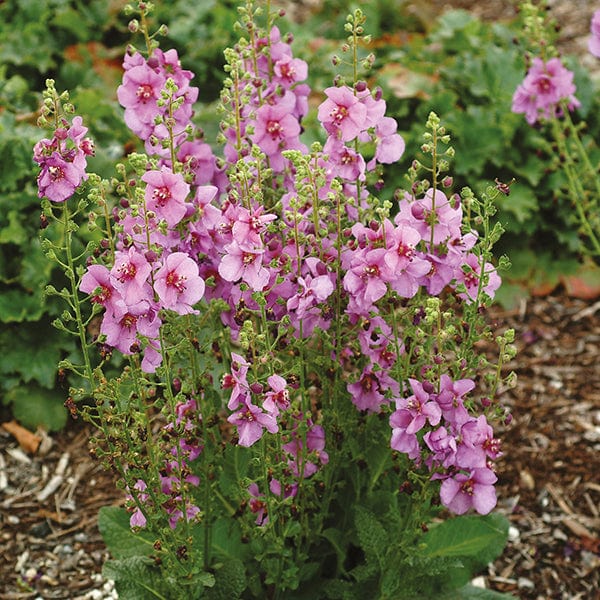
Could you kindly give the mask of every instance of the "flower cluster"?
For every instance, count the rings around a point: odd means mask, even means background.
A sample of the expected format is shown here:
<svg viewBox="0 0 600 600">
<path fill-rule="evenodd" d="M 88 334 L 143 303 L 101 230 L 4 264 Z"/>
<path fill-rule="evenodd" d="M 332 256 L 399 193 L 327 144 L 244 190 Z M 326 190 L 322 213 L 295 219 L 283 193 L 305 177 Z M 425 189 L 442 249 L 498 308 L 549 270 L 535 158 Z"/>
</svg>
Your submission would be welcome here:
<svg viewBox="0 0 600 600">
<path fill-rule="evenodd" d="M 472 507 L 482 514 L 488 513 L 496 505 L 496 497 L 493 485 L 497 479 L 492 467 L 492 461 L 500 456 L 500 441 L 494 438 L 492 429 L 484 414 L 476 418 L 469 413 L 464 404 L 464 398 L 475 386 L 474 380 L 466 379 L 454 381 L 448 375 L 442 374 L 438 392 L 429 381 L 408 380 L 413 394 L 396 400 L 396 409 L 389 418 L 393 429 L 391 446 L 396 450 L 407 454 L 411 459 L 419 462 L 423 460 L 430 470 L 434 471 L 433 479 L 442 479 L 441 502 L 457 514 L 462 514 Z M 421 442 L 426 446 L 422 450 Z M 424 431 L 424 435 L 417 436 Z"/>
<path fill-rule="evenodd" d="M 75 116 L 71 124 L 63 117 L 55 129 L 52 139 L 42 139 L 35 145 L 33 158 L 41 168 L 38 178 L 39 198 L 46 197 L 55 202 L 63 202 L 70 198 L 83 181 L 87 179 L 87 157 L 94 155 L 94 145 L 91 139 L 85 136 L 88 130 L 83 125 L 81 116 Z"/>
<path fill-rule="evenodd" d="M 250 41 L 227 53 L 229 79 L 222 100 L 226 116 L 222 122 L 223 159 L 218 161 L 190 122 L 197 89 L 191 86 L 192 73 L 181 68 L 176 52 L 155 50 L 146 59 L 138 52 L 125 56 L 123 82 L 117 91 L 127 125 L 144 143 L 147 155 L 131 157 L 133 176 L 123 166 L 119 201 L 113 212 L 117 243 L 103 247 L 88 264 L 78 288 L 104 309 L 98 341 L 127 355 L 142 353 L 141 370 L 154 374 L 170 351 L 162 344 L 165 321 L 173 316 L 199 314 L 208 303 L 217 299 L 233 345 L 225 357 L 229 364 L 220 386 L 229 395 L 217 411 L 229 410 L 223 428 L 236 427 L 232 440 L 246 448 L 277 435 L 274 453 L 278 467 L 248 488 L 250 509 L 261 526 L 269 522 L 268 494 L 283 500 L 295 498 L 303 482 L 314 477 L 329 461 L 322 415 L 325 399 L 308 397 L 307 382 L 311 377 L 316 391 L 326 383 L 317 366 L 302 375 L 302 390 L 296 369 L 277 356 L 325 349 L 323 360 L 342 373 L 349 407 L 365 414 L 389 415 L 392 449 L 429 468 L 433 479 L 441 479 L 441 502 L 459 514 L 471 507 L 485 514 L 495 505 L 491 462 L 500 452 L 485 416 L 473 417 L 464 398 L 475 387 L 470 379 L 452 380 L 438 348 L 438 383 L 412 378 L 422 365 L 413 341 L 405 338 L 398 321 L 401 308 L 417 297 L 408 318 L 415 327 L 424 316 L 426 299 L 450 292 L 461 306 L 476 305 L 495 294 L 501 279 L 478 245 L 478 233 L 465 224 L 461 196 L 448 196 L 438 185 L 437 170 L 429 186 L 414 187 L 382 208 L 371 196 L 371 186 L 378 190 L 384 165 L 397 162 L 406 147 L 379 89 L 371 90 L 363 80 L 329 87 L 317 111 L 325 142 L 308 149 L 300 140 L 302 120 L 308 111 L 307 64 L 293 56 L 289 37 L 284 40 L 276 26 L 263 36 L 250 27 Z M 203 451 L 198 426 L 205 412 L 193 398 L 175 405 L 175 420 L 165 431 L 180 436 L 161 469 L 160 486 L 171 527 L 194 518 L 201 510 L 182 493 L 200 482 L 189 466 Z M 87 142 L 79 119 L 69 129 L 57 129 L 54 141 L 43 140 L 35 150 L 42 169 L 39 193 L 59 203 L 71 196 L 84 177 Z M 526 86 L 536 86 L 534 117 L 567 95 L 573 104 L 571 81 L 551 60 L 544 68 L 546 84 L 534 73 Z M 146 524 L 142 506 L 150 501 L 149 481 L 141 477 L 129 488 L 137 503 L 130 523 L 138 528 Z M 71 167 L 61 170 L 69 184 L 49 183 L 58 159 Z M 311 341 L 327 332 L 328 342 Z M 192 396 L 202 392 L 194 380 Z M 430 129 L 441 131 L 433 118 Z"/>
<path fill-rule="evenodd" d="M 562 114 L 565 105 L 570 112 L 581 105 L 575 97 L 576 88 L 573 82 L 573 73 L 567 69 L 557 57 L 552 58 L 545 62 L 539 57 L 535 56 L 524 80 L 517 88 L 513 96 L 512 111 L 516 113 L 524 113 L 528 123 L 532 125 L 538 121 L 551 119 Z"/>
</svg>

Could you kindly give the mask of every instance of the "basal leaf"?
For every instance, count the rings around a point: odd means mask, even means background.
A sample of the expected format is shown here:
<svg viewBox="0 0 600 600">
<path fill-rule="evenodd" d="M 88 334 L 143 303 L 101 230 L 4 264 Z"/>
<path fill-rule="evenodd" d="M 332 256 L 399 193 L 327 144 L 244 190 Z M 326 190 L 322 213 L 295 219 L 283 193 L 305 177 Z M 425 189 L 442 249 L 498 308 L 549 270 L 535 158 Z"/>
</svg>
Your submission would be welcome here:
<svg viewBox="0 0 600 600">
<path fill-rule="evenodd" d="M 508 520 L 497 513 L 484 516 L 460 516 L 449 519 L 433 527 L 423 536 L 422 541 L 424 548 L 423 552 L 425 556 L 434 557 L 458 557 L 472 559 L 483 566 L 498 556 L 504 547 L 508 532 Z"/>
<path fill-rule="evenodd" d="M 129 515 L 123 508 L 110 506 L 100 508 L 98 519 L 98 528 L 108 549 L 113 556 L 118 559 L 146 556 L 152 551 L 153 540 L 146 532 L 133 533 L 129 524 Z"/>
</svg>

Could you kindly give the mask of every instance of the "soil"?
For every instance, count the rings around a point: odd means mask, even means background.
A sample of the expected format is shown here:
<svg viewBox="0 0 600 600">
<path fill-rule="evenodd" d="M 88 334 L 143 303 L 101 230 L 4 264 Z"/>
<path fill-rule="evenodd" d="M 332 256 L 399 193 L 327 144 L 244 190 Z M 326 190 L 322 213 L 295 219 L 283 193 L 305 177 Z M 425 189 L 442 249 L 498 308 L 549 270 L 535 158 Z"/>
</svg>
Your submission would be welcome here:
<svg viewBox="0 0 600 600">
<path fill-rule="evenodd" d="M 504 456 L 498 461 L 498 510 L 511 521 L 510 540 L 504 552 L 476 582 L 496 591 L 508 592 L 523 600 L 600 600 L 600 366 L 600 301 L 571 298 L 560 288 L 548 297 L 532 298 L 511 312 L 496 308 L 489 313 L 501 326 L 515 327 L 519 354 L 507 368 L 517 372 L 518 384 L 502 396 L 513 417 L 512 424 L 497 432 L 503 442 Z M 0 426 L 0 600 L 25 599 L 59 599 L 85 600 L 116 597 L 109 584 L 99 574 L 107 553 L 97 528 L 96 516 L 100 507 L 122 503 L 122 493 L 115 488 L 113 476 L 102 469 L 87 453 L 88 428 L 79 421 L 72 421 L 65 430 L 47 437 L 35 454 L 22 451 L 14 436 Z M 549 2 L 562 27 L 562 50 L 584 55 L 589 22 L 595 3 L 583 1 L 561 2 L 557 0 Z M 466 8 L 487 19 L 508 19 L 515 13 L 511 1 L 456 0 L 444 6 Z M 50 494 L 47 487 L 55 475 L 57 486 Z"/>
</svg>

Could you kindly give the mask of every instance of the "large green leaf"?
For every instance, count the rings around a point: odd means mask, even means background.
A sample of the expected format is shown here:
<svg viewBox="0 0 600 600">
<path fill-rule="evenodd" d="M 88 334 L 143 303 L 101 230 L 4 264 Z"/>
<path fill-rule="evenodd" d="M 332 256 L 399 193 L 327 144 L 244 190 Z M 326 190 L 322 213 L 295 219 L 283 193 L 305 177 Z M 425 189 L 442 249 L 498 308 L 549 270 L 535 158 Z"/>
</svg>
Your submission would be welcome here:
<svg viewBox="0 0 600 600">
<path fill-rule="evenodd" d="M 142 556 L 131 556 L 124 559 L 107 561 L 103 567 L 103 575 L 107 578 L 115 581 L 115 587 L 121 600 L 149 600 L 156 599 L 167 600 L 163 590 L 165 586 L 158 570 L 153 567 L 153 561 Z"/>
<path fill-rule="evenodd" d="M 8 391 L 5 396 L 5 401 L 12 404 L 12 411 L 15 418 L 25 426 L 31 429 L 35 429 L 40 426 L 52 431 L 59 430 L 65 426 L 67 419 L 67 412 L 64 406 L 65 395 L 54 390 L 43 389 L 34 384 L 23 384 Z"/>
<path fill-rule="evenodd" d="M 110 506 L 100 508 L 98 519 L 98 528 L 109 551 L 115 558 L 120 559 L 138 556 L 147 556 L 152 552 L 153 541 L 148 533 L 145 532 L 133 533 L 129 524 L 129 515 L 123 508 Z"/>
<path fill-rule="evenodd" d="M 433 527 L 422 537 L 423 549 L 423 555 L 430 557 L 460 557 L 482 566 L 495 559 L 502 551 L 507 539 L 509 523 L 506 518 L 498 514 L 492 514 L 484 516 L 460 516 L 449 519 Z"/>
</svg>

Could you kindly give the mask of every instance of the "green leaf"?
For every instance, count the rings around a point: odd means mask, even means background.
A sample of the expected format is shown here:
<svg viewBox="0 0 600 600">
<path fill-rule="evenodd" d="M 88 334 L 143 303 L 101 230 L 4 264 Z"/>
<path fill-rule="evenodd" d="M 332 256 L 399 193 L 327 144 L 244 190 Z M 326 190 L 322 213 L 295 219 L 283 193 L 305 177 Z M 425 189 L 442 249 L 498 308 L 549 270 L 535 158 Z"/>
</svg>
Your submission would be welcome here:
<svg viewBox="0 0 600 600">
<path fill-rule="evenodd" d="M 322 531 L 321 535 L 332 545 L 336 553 L 337 558 L 338 570 L 340 572 L 343 568 L 343 564 L 347 556 L 348 543 L 347 536 L 339 530 L 334 528 L 329 528 Z"/>
<path fill-rule="evenodd" d="M 450 592 L 437 595 L 437 600 L 508 600 L 512 599 L 515 600 L 514 596 L 510 594 L 506 594 L 482 588 L 478 588 L 469 584 L 459 589 Z"/>
<path fill-rule="evenodd" d="M 150 535 L 146 532 L 133 533 L 129 524 L 129 515 L 124 509 L 120 507 L 109 506 L 100 508 L 98 519 L 98 527 L 104 541 L 108 549 L 113 556 L 118 559 L 133 557 L 146 556 L 152 551 L 153 541 Z"/>
<path fill-rule="evenodd" d="M 251 553 L 249 544 L 242 543 L 242 534 L 239 522 L 229 518 L 222 518 L 217 520 L 213 523 L 211 532 L 212 548 L 220 557 L 231 561 L 248 559 Z M 198 541 L 203 540 L 204 531 L 204 527 L 200 526 L 195 529 L 194 536 Z"/>
<path fill-rule="evenodd" d="M 23 384 L 10 390 L 6 394 L 5 401 L 11 403 L 14 417 L 25 426 L 34 430 L 40 426 L 51 431 L 61 430 L 65 426 L 67 419 L 67 412 L 64 406 L 65 395 L 52 390 L 46 390 L 32 383 L 30 384 Z"/>
<path fill-rule="evenodd" d="M 224 467 L 220 477 L 220 485 L 224 495 L 229 498 L 238 498 L 240 495 L 240 485 L 246 476 L 249 464 L 250 457 L 250 453 L 243 448 L 238 446 L 228 446 L 224 453 L 223 462 Z"/>
<path fill-rule="evenodd" d="M 240 598 L 247 586 L 245 569 L 242 561 L 234 559 L 223 564 L 220 568 L 215 570 L 214 577 L 214 586 L 208 590 L 206 596 L 208 600 L 236 600 Z"/>
<path fill-rule="evenodd" d="M 492 514 L 484 516 L 477 516 L 471 515 L 454 517 L 433 527 L 421 538 L 424 545 L 423 554 L 428 557 L 457 557 L 469 559 L 474 564 L 482 566 L 495 559 L 502 551 L 507 540 L 509 523 L 506 518 L 498 514 Z"/>
<path fill-rule="evenodd" d="M 355 508 L 355 516 L 354 520 L 360 544 L 367 558 L 367 562 L 371 561 L 375 556 L 380 564 L 388 546 L 388 536 L 386 531 L 382 525 L 370 511 L 358 505 Z"/>
<path fill-rule="evenodd" d="M 166 587 L 158 571 L 153 565 L 153 561 L 147 558 L 139 556 L 131 556 L 121 560 L 109 560 L 104 564 L 102 572 L 105 578 L 115 580 L 115 587 L 121 600 L 149 600 L 156 599 L 167 600 L 167 596 L 162 594 L 160 589 Z"/>
</svg>

